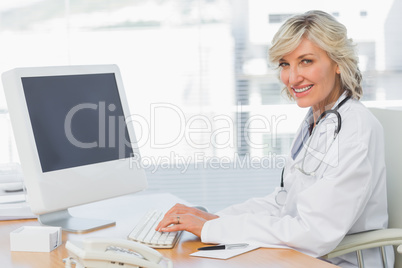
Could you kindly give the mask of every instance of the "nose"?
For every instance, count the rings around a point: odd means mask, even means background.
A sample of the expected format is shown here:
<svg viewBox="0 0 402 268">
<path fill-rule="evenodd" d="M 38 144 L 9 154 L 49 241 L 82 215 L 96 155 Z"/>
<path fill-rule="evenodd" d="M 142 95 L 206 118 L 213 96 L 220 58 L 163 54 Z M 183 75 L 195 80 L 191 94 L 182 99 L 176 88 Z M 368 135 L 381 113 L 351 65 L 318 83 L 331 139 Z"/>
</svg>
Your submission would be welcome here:
<svg viewBox="0 0 402 268">
<path fill-rule="evenodd" d="M 291 66 L 289 69 L 289 84 L 292 85 L 297 85 L 303 81 L 303 78 L 301 73 L 297 66 Z"/>
</svg>

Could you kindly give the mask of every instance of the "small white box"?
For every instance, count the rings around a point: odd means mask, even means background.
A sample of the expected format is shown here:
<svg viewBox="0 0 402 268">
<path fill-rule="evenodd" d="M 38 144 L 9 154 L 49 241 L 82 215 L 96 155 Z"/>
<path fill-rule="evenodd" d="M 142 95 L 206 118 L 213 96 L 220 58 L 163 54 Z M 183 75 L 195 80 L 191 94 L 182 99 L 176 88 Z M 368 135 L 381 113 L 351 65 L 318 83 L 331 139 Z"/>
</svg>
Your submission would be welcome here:
<svg viewBox="0 0 402 268">
<path fill-rule="evenodd" d="M 10 247 L 11 251 L 18 251 L 41 252 L 49 252 L 53 250 L 62 244 L 61 227 L 37 226 L 24 226 L 17 229 L 10 233 Z"/>
</svg>

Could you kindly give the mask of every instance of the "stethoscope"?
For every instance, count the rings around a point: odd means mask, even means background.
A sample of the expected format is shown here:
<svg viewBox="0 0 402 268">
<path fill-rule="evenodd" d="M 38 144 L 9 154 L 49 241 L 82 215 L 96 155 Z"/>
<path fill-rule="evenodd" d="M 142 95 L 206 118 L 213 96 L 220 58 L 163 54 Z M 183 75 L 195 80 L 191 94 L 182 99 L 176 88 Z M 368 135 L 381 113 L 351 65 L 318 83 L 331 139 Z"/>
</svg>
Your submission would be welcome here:
<svg viewBox="0 0 402 268">
<path fill-rule="evenodd" d="M 341 116 L 338 111 L 338 110 L 345 102 L 351 98 L 349 96 L 344 99 L 333 109 L 325 111 L 319 116 L 316 122 L 316 127 L 320 123 L 323 118 L 328 114 L 335 114 L 338 122 L 337 127 L 334 131 L 334 136 L 332 141 L 330 145 L 331 146 L 335 140 L 341 129 Z M 285 204 L 287 197 L 287 192 L 284 186 L 284 181 L 283 177 L 285 168 L 283 168 L 281 174 L 280 189 L 276 195 L 275 200 L 278 205 L 282 206 Z M 310 176 L 315 176 L 315 172 L 318 170 L 322 163 L 324 158 L 325 157 L 321 158 L 320 162 L 316 168 L 309 172 L 305 171 L 304 166 L 305 161 L 308 150 L 306 148 L 300 167 L 297 167 L 298 170 L 304 174 Z M 309 148 L 312 138 L 317 128 L 314 128 L 308 140 L 307 148 Z"/>
</svg>

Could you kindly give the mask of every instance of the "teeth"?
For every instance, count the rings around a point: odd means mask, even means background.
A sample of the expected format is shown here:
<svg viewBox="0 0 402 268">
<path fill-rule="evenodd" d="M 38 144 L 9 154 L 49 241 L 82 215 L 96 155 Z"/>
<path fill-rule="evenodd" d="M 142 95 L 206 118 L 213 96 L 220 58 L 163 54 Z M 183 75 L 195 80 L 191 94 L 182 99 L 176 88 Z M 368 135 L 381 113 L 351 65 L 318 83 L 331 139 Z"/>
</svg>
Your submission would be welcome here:
<svg viewBox="0 0 402 268">
<path fill-rule="evenodd" d="M 295 88 L 292 89 L 296 92 L 299 93 L 309 90 L 313 85 L 309 85 L 309 86 L 297 89 Z"/>
</svg>

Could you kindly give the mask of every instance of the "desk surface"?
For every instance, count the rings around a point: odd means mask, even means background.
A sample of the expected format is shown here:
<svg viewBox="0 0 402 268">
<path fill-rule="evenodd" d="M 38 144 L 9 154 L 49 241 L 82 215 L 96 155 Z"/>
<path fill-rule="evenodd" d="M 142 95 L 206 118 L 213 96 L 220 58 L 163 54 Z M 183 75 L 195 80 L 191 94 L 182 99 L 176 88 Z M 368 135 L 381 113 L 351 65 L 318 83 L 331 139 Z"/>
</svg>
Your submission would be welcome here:
<svg viewBox="0 0 402 268">
<path fill-rule="evenodd" d="M 112 237 L 125 238 L 145 212 L 153 207 L 162 209 L 166 209 L 176 202 L 186 202 L 168 194 L 160 194 L 156 195 L 130 195 L 70 209 L 71 215 L 92 218 L 103 218 L 116 219 L 116 225 L 111 227 L 83 234 L 79 234 L 63 232 L 63 244 L 57 249 L 49 253 L 11 252 L 9 248 L 10 243 L 9 236 L 10 232 L 22 226 L 34 226 L 40 224 L 35 220 L 4 221 L 0 222 L 0 262 L 3 267 L 13 267 L 17 268 L 28 267 L 40 268 L 49 267 L 64 267 L 62 259 L 67 257 L 68 253 L 65 247 L 66 240 L 80 240 L 87 237 Z M 197 248 L 203 245 L 198 237 L 185 232 L 174 249 L 162 249 L 158 251 L 165 256 L 173 260 L 175 268 L 223 267 L 285 267 L 337 267 L 332 265 L 290 249 L 275 249 L 261 248 L 232 258 L 227 260 L 222 260 L 194 257 L 189 256 L 189 254 L 195 252 Z"/>
</svg>

